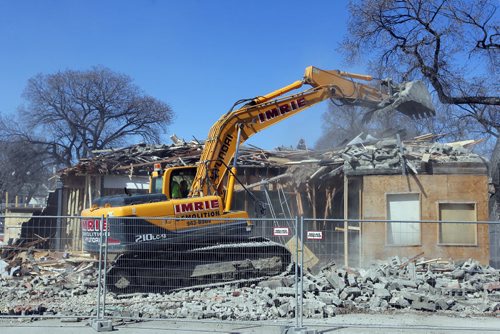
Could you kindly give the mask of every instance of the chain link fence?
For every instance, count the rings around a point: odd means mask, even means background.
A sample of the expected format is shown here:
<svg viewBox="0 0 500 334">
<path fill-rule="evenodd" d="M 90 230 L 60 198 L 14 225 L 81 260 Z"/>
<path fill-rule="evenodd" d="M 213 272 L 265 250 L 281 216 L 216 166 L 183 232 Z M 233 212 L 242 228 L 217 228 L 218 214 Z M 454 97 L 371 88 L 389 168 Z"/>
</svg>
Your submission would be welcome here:
<svg viewBox="0 0 500 334">
<path fill-rule="evenodd" d="M 298 331 L 304 328 L 304 319 L 329 318 L 340 312 L 374 312 L 411 309 L 429 311 L 451 311 L 463 314 L 496 314 L 500 309 L 500 282 L 498 270 L 487 264 L 498 262 L 499 222 L 441 221 L 375 221 L 298 218 L 290 219 L 244 219 L 200 218 L 178 219 L 162 217 L 123 218 L 109 217 L 35 217 L 14 216 L 5 218 L 5 236 L 0 264 L 0 317 L 18 318 L 51 317 L 74 317 L 88 319 L 97 331 L 111 330 L 113 321 L 129 321 L 179 319 L 186 321 L 223 321 L 240 322 L 274 320 L 274 325 Z"/>
</svg>

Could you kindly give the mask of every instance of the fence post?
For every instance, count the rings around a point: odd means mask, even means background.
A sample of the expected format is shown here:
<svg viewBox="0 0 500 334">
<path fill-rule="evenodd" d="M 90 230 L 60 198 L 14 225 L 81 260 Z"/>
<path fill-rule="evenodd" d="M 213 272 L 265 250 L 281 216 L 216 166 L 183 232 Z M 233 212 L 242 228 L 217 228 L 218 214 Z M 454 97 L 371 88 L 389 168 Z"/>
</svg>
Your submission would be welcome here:
<svg viewBox="0 0 500 334">
<path fill-rule="evenodd" d="M 295 253 L 296 251 L 295 257 L 296 261 L 295 262 L 295 300 L 296 304 L 295 311 L 296 328 L 299 328 L 299 289 L 298 285 L 299 281 L 299 263 L 298 265 L 299 259 L 299 235 L 298 231 L 299 227 L 299 222 L 298 217 L 295 217 L 295 239 L 296 243 L 295 248 Z"/>
<path fill-rule="evenodd" d="M 283 332 L 283 334 L 316 334 L 317 330 L 308 329 L 303 326 L 303 299 L 304 263 L 304 226 L 304 218 L 302 215 L 300 219 L 300 224 L 297 216 L 295 219 L 295 227 L 296 249 L 295 274 L 295 299 L 296 303 L 295 318 L 295 327 L 291 328 L 292 327 L 286 328 Z M 300 243 L 298 242 L 300 237 Z"/>
<path fill-rule="evenodd" d="M 110 224 L 109 215 L 107 215 L 106 218 L 106 224 L 102 224 L 106 227 L 105 228 L 103 232 L 105 240 L 104 247 L 104 258 L 103 279 L 103 285 L 102 289 L 103 293 L 103 304 L 102 309 L 103 307 L 102 313 L 104 318 L 106 307 L 106 298 L 107 290 L 106 286 L 107 276 L 107 272 L 108 250 L 108 231 L 110 231 Z"/>
<path fill-rule="evenodd" d="M 300 265 L 301 269 L 300 274 L 300 287 L 299 291 L 300 299 L 300 328 L 303 328 L 303 292 L 304 270 L 304 265 L 303 267 L 304 261 L 304 218 L 305 217 L 301 216 L 300 225 L 300 237 L 301 243 L 300 247 L 301 255 L 301 263 Z"/>
<path fill-rule="evenodd" d="M 113 331 L 112 320 L 104 318 L 105 314 L 105 282 L 106 273 L 105 273 L 107 266 L 105 261 L 107 261 L 107 241 L 108 239 L 107 234 L 109 221 L 106 222 L 106 232 L 104 229 L 104 217 L 102 214 L 100 221 L 99 255 L 98 277 L 97 298 L 97 311 L 96 318 L 92 319 L 90 324 L 93 329 L 98 332 Z M 101 293 L 103 296 L 103 304 L 101 309 Z M 103 283 L 103 276 L 105 278 Z M 103 253 L 103 247 L 104 249 L 104 256 Z M 104 262 L 104 268 L 103 267 L 103 260 Z M 102 273 L 104 269 L 104 275 Z"/>
<path fill-rule="evenodd" d="M 101 317 L 101 302 L 102 280 L 102 252 L 103 236 L 102 232 L 103 224 L 103 216 L 101 216 L 99 228 L 100 232 L 99 237 L 99 243 L 98 272 L 98 277 L 97 298 L 97 309 L 96 320 L 99 320 Z"/>
</svg>

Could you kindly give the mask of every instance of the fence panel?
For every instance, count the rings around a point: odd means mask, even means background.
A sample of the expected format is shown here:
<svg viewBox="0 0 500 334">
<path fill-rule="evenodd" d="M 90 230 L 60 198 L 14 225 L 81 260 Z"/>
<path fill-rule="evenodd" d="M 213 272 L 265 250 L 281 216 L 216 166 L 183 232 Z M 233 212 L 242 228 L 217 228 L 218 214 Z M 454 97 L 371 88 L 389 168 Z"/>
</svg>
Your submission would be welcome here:
<svg viewBox="0 0 500 334">
<path fill-rule="evenodd" d="M 17 239 L 14 243 L 3 245 L 0 265 L 0 316 L 5 317 L 63 317 L 101 319 L 182 319 L 186 321 L 228 321 L 245 323 L 249 321 L 276 320 L 275 325 L 289 325 L 300 328 L 311 319 L 332 317 L 341 312 L 374 312 L 411 309 L 427 311 L 445 311 L 463 315 L 494 314 L 500 310 L 500 276 L 498 270 L 487 265 L 499 260 L 499 222 L 446 221 L 395 221 L 325 220 L 302 218 L 297 226 L 297 219 L 251 219 L 251 230 L 247 220 L 207 219 L 192 218 L 188 221 L 170 218 L 58 217 L 33 217 L 14 216 L 1 218 L 5 221 L 5 243 Z M 198 233 L 186 232 L 194 226 Z"/>
<path fill-rule="evenodd" d="M 26 216 L 19 215 L 1 217 L 5 223 L 3 244 L 1 248 L 0 271 L 0 316 L 53 317 L 92 317 L 96 315 L 97 279 L 98 275 L 97 266 L 97 260 L 82 251 L 80 235 L 78 231 L 75 238 L 72 228 L 79 227 L 81 221 L 79 217 Z"/>
<path fill-rule="evenodd" d="M 490 244 L 498 243 L 497 222 L 451 221 L 396 221 L 383 220 L 377 221 L 304 219 L 304 247 L 305 259 L 304 272 L 304 316 L 311 318 L 328 316 L 329 308 L 334 307 L 336 312 L 350 310 L 375 312 L 410 308 L 415 310 L 432 311 L 454 311 L 458 314 L 493 314 L 499 310 L 500 293 L 499 272 L 489 265 L 491 259 L 495 259 L 499 256 Z M 339 241 L 345 241 L 339 254 L 331 253 L 331 249 L 337 249 Z M 332 233 L 341 234 L 332 237 Z"/>
<path fill-rule="evenodd" d="M 274 220 L 258 219 L 249 220 L 213 218 L 208 219 L 192 218 L 188 220 L 156 217 L 144 218 L 119 218 L 107 217 L 108 254 L 112 261 L 107 269 L 106 283 L 107 287 L 106 308 L 108 315 L 117 318 L 142 318 L 146 316 L 152 319 L 179 318 L 190 319 L 216 319 L 238 321 L 276 319 L 292 319 L 295 315 L 297 288 L 294 263 L 298 246 L 296 234 L 296 220 L 278 219 Z M 151 227 L 150 221 L 158 227 Z"/>
</svg>

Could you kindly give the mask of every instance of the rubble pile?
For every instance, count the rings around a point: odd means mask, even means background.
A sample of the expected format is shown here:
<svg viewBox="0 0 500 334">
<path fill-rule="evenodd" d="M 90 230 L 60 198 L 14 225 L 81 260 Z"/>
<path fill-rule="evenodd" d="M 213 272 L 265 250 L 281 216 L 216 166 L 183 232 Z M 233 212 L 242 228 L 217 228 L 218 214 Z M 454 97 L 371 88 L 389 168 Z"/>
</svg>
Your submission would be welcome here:
<svg viewBox="0 0 500 334">
<path fill-rule="evenodd" d="M 433 164 L 439 164 L 443 165 L 457 163 L 465 163 L 480 166 L 484 165 L 484 160 L 478 155 L 470 151 L 469 146 L 474 145 L 479 141 L 470 140 L 451 143 L 440 143 L 427 141 L 428 137 L 418 138 L 401 142 L 394 138 L 387 138 L 380 140 L 370 137 L 372 141 L 355 141 L 341 149 L 323 153 L 322 158 L 319 164 L 323 170 L 314 174 L 316 178 L 324 178 L 324 174 L 337 174 L 342 170 L 336 167 L 342 166 L 348 172 L 356 171 L 369 173 L 376 170 L 377 173 L 398 173 L 406 172 L 416 174 L 429 172 Z"/>
<path fill-rule="evenodd" d="M 453 162 L 474 162 L 481 163 L 483 162 L 479 155 L 472 153 L 467 149 L 460 145 L 434 143 L 430 145 L 427 143 L 412 142 L 407 144 L 398 144 L 397 139 L 388 139 L 379 141 L 373 145 L 368 147 L 358 146 L 347 146 L 340 154 L 346 163 L 346 168 L 357 169 L 375 169 L 379 170 L 396 168 L 401 169 L 403 165 L 417 173 L 424 170 L 422 162 L 426 163 L 430 161 L 434 161 L 442 163 Z"/>
<path fill-rule="evenodd" d="M 127 174 L 133 166 L 134 174 L 146 174 L 152 168 L 152 163 L 161 162 L 164 166 L 173 165 L 193 164 L 199 160 L 200 155 L 203 145 L 197 142 L 181 143 L 179 144 L 167 145 L 157 145 L 139 144 L 121 148 L 103 150 L 93 152 L 95 157 L 81 159 L 77 164 L 69 168 L 63 169 L 62 174 L 75 174 L 84 173 L 91 174 L 95 173 L 102 174 Z"/>
<path fill-rule="evenodd" d="M 17 247 L 4 246 L 0 263 L 0 315 L 21 315 L 42 314 L 46 315 L 68 313 L 90 315 L 95 298 L 95 292 L 97 285 L 97 272 L 94 258 L 82 256 L 75 256 L 70 254 L 36 250 L 32 247 L 21 249 Z M 86 303 L 82 303 L 84 296 L 88 299 Z"/>
<path fill-rule="evenodd" d="M 439 173 L 439 169 L 445 172 L 454 166 L 472 173 L 482 173 L 486 171 L 487 165 L 482 157 L 472 152 L 470 147 L 482 141 L 468 140 L 459 142 L 445 143 L 432 142 L 436 135 L 426 135 L 403 141 L 393 138 L 378 139 L 362 133 L 344 147 L 326 152 L 320 152 L 308 151 L 309 157 L 304 160 L 299 160 L 305 156 L 286 154 L 292 160 L 284 164 L 288 166 L 287 173 L 293 175 L 291 182 L 297 185 L 313 181 L 319 183 L 327 182 L 333 177 L 346 173 L 351 175 L 390 174 L 428 174 Z"/>
<path fill-rule="evenodd" d="M 433 312 L 438 311 L 462 312 L 466 314 L 492 313 L 500 310 L 500 291 L 499 271 L 489 266 L 481 266 L 475 259 L 456 263 L 437 259 L 430 260 L 402 259 L 396 256 L 387 261 L 366 269 L 339 268 L 333 265 L 322 269 L 317 276 L 308 275 L 304 280 L 305 301 L 310 306 L 304 310 L 306 316 L 320 317 L 325 315 L 325 307 L 330 305 L 347 310 L 356 310 L 372 312 L 376 312 L 394 309 L 408 309 Z"/>
<path fill-rule="evenodd" d="M 176 143 L 169 145 L 164 144 L 160 145 L 138 144 L 122 148 L 110 149 L 95 151 L 93 158 L 83 158 L 75 165 L 61 171 L 61 175 L 82 174 L 122 174 L 147 175 L 151 170 L 154 163 L 161 163 L 164 168 L 167 167 L 187 165 L 194 165 L 199 161 L 203 147 L 203 143 L 196 141 L 187 142 L 178 139 Z M 298 160 L 310 158 L 311 154 L 316 154 L 319 158 L 319 153 L 307 150 L 296 150 L 283 148 L 273 151 L 263 150 L 255 147 L 241 146 L 239 151 L 238 162 L 240 166 L 279 166 L 292 160 Z"/>
<path fill-rule="evenodd" d="M 473 260 L 457 263 L 439 260 L 409 259 L 394 257 L 387 261 L 381 262 L 366 269 L 343 268 L 331 265 L 325 267 L 317 274 L 306 273 L 303 282 L 303 313 L 306 318 L 317 318 L 332 317 L 336 314 L 354 312 L 375 313 L 399 310 L 404 313 L 411 310 L 429 312 L 444 312 L 457 315 L 496 314 L 500 309 L 500 276 L 497 270 Z M 107 315 L 126 317 L 159 318 L 210 318 L 244 320 L 262 320 L 294 317 L 296 288 L 294 275 L 267 279 L 248 287 L 228 286 L 198 290 L 186 290 L 160 294 L 139 293 L 126 295 L 108 294 L 106 301 Z M 25 269 L 6 268 L 7 262 L 0 262 L 0 314 L 20 315 L 41 314 L 86 317 L 95 313 L 97 290 L 97 275 L 96 264 L 82 259 L 67 260 L 50 258 L 49 253 L 46 258 L 24 263 Z"/>
</svg>

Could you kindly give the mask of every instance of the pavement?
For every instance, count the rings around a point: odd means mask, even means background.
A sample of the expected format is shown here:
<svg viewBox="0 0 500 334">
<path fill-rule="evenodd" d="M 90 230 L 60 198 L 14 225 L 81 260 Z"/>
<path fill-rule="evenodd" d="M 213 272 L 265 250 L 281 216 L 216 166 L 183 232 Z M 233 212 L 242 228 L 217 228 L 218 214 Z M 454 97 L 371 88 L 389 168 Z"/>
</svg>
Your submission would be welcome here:
<svg viewBox="0 0 500 334">
<path fill-rule="evenodd" d="M 442 315 L 409 313 L 409 314 L 400 313 L 398 314 L 355 314 L 339 315 L 333 318 L 323 319 L 304 319 L 304 325 L 309 330 L 316 330 L 316 333 L 375 333 L 379 334 L 406 333 L 430 333 L 434 334 L 467 333 L 500 333 L 500 318 L 492 317 L 466 317 L 460 318 Z M 255 333 L 284 334 L 287 327 L 291 327 L 286 334 L 297 333 L 309 333 L 304 330 L 294 329 L 295 321 L 285 322 L 281 321 L 277 322 L 270 321 L 242 322 L 199 320 L 174 319 L 170 320 L 155 320 L 136 322 L 117 320 L 113 321 L 114 333 L 124 334 L 139 333 L 151 334 L 180 333 L 212 333 L 245 334 Z M 12 319 L 0 318 L 0 333 L 13 334 L 89 334 L 98 332 L 89 325 L 89 321 L 75 318 L 57 319 L 42 319 L 18 318 Z"/>
</svg>

